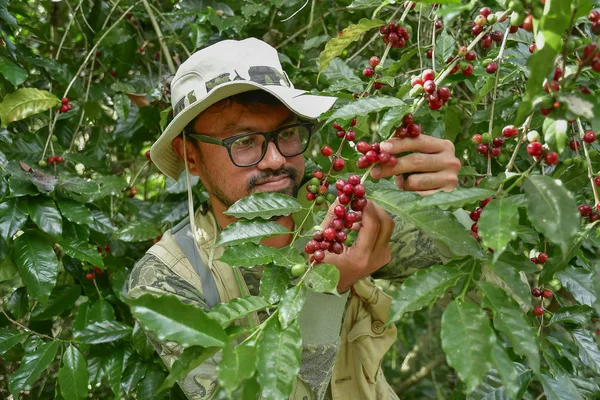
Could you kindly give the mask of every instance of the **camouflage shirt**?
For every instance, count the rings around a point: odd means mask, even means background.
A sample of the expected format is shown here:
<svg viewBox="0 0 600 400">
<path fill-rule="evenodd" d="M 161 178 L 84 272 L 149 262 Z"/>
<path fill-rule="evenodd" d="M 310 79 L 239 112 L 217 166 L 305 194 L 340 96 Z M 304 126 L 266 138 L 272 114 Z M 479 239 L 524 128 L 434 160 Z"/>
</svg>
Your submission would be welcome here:
<svg viewBox="0 0 600 400">
<path fill-rule="evenodd" d="M 290 399 L 307 400 L 327 400 L 331 398 L 330 383 L 339 346 L 340 331 L 346 305 L 347 295 L 339 297 L 310 292 L 308 298 L 299 318 L 299 322 L 303 343 L 300 374 L 296 382 Z M 134 298 L 146 293 L 151 293 L 156 295 L 171 294 L 178 296 L 186 303 L 197 305 L 207 312 L 209 308 L 203 297 L 197 277 L 187 276 L 172 265 L 167 265 L 154 255 L 147 253 L 133 268 L 129 281 L 129 296 Z M 447 252 L 437 246 L 419 230 L 396 217 L 391 242 L 392 260 L 374 274 L 374 278 L 401 281 L 417 270 L 441 262 Z M 212 399 L 217 390 L 217 375 L 216 366 L 220 358 L 219 352 L 205 363 L 191 371 L 179 384 L 188 398 L 194 400 Z M 148 338 L 169 369 L 183 350 L 176 342 L 158 340 L 151 332 L 147 332 Z M 240 271 L 251 295 L 258 296 L 259 284 L 263 268 L 241 269 Z M 390 388 L 390 399 L 398 398 Z M 202 222 L 198 223 L 199 230 L 203 228 Z"/>
</svg>

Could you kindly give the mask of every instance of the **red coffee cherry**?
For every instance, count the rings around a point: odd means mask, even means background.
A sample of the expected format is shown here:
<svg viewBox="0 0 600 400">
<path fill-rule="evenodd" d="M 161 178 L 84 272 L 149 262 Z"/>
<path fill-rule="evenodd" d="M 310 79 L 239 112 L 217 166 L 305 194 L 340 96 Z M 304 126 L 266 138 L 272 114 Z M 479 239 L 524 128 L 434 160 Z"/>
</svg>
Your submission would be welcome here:
<svg viewBox="0 0 600 400">
<path fill-rule="evenodd" d="M 542 291 L 542 297 L 546 298 L 547 299 L 551 299 L 553 297 L 553 293 L 549 290 L 546 289 Z"/>
<path fill-rule="evenodd" d="M 535 42 L 533 43 L 531 43 L 529 47 L 529 52 L 532 53 L 536 50 L 536 46 Z"/>
<path fill-rule="evenodd" d="M 530 15 L 527 15 L 522 25 L 523 29 L 527 31 L 528 32 L 532 32 L 533 30 L 533 18 L 532 14 L 528 14 Z"/>
<path fill-rule="evenodd" d="M 435 78 L 435 72 L 431 69 L 425 69 L 422 74 L 421 79 L 422 77 L 423 82 L 429 81 L 433 81 Z"/>
<path fill-rule="evenodd" d="M 322 155 L 323 155 L 327 157 L 331 156 L 333 153 L 333 151 L 331 147 L 327 146 L 323 146 L 321 150 Z"/>
<path fill-rule="evenodd" d="M 374 70 L 372 68 L 368 67 L 363 70 L 363 76 L 365 77 L 369 77 L 373 76 L 374 72 Z"/>
<path fill-rule="evenodd" d="M 373 68 L 375 68 L 378 64 L 379 66 L 380 61 L 379 57 L 375 56 L 372 56 L 369 61 L 370 66 Z"/>
<path fill-rule="evenodd" d="M 86 279 L 91 281 L 94 280 L 95 275 L 93 274 L 95 273 L 89 272 L 86 275 Z"/>
<path fill-rule="evenodd" d="M 532 142 L 528 144 L 526 149 L 529 155 L 533 157 L 539 157 L 541 156 L 543 152 L 543 148 L 541 143 L 539 142 Z"/>
<path fill-rule="evenodd" d="M 582 217 L 586 217 L 592 214 L 592 207 L 586 204 L 583 204 L 578 207 L 579 212 Z"/>
<path fill-rule="evenodd" d="M 540 253 L 537 257 L 538 262 L 542 264 L 546 263 L 549 257 L 548 256 L 546 253 Z"/>
<path fill-rule="evenodd" d="M 334 171 L 338 172 L 342 170 L 345 166 L 345 162 L 344 160 L 340 158 L 336 158 L 333 163 L 333 167 Z"/>
<path fill-rule="evenodd" d="M 424 83 L 423 88 L 426 93 L 431 94 L 435 91 L 436 87 L 435 82 L 432 80 L 426 80 Z"/>
<path fill-rule="evenodd" d="M 590 144 L 596 141 L 597 135 L 594 131 L 590 130 L 589 130 L 587 131 L 586 131 L 583 138 L 584 142 Z"/>
<path fill-rule="evenodd" d="M 543 307 L 539 306 L 535 306 L 533 310 L 533 314 L 537 316 L 541 316 L 543 315 L 545 311 L 544 311 Z"/>
<path fill-rule="evenodd" d="M 490 74 L 497 72 L 498 66 L 494 61 L 486 66 L 486 72 Z"/>
<path fill-rule="evenodd" d="M 569 148 L 570 146 L 571 150 L 575 151 L 581 147 L 581 146 L 580 142 L 576 139 L 572 139 L 569 143 Z"/>
<path fill-rule="evenodd" d="M 546 154 L 544 159 L 546 164 L 549 165 L 554 165 L 558 164 L 559 160 L 559 157 L 557 153 L 555 152 L 551 152 Z"/>
<path fill-rule="evenodd" d="M 542 295 L 542 291 L 538 288 L 536 287 L 531 290 L 531 294 L 535 297 L 541 297 Z"/>
<path fill-rule="evenodd" d="M 465 58 L 468 61 L 472 61 L 476 60 L 477 56 L 477 53 L 475 51 L 471 50 L 466 53 Z"/>
</svg>

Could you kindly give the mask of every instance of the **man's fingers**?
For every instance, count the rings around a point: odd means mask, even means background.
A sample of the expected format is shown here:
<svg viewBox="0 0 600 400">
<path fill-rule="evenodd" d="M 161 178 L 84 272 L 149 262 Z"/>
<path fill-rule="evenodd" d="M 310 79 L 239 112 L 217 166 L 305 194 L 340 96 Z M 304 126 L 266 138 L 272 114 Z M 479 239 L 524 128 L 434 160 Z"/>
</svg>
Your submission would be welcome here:
<svg viewBox="0 0 600 400">
<path fill-rule="evenodd" d="M 398 162 L 395 166 L 391 167 L 384 165 L 378 165 L 372 169 L 371 174 L 372 178 L 383 178 L 395 175 L 399 175 L 404 173 L 417 172 L 434 172 L 453 167 L 456 162 L 455 156 L 446 156 L 439 154 L 413 153 L 398 158 Z"/>
<path fill-rule="evenodd" d="M 377 214 L 380 224 L 379 234 L 378 234 L 373 251 L 376 252 L 381 252 L 385 250 L 389 246 L 390 238 L 394 228 L 394 222 L 391 216 L 381 207 L 375 205 L 375 210 Z"/>
<path fill-rule="evenodd" d="M 375 240 L 379 234 L 380 226 L 380 222 L 374 204 L 370 202 L 368 202 L 366 207 L 362 211 L 361 227 L 355 242 L 350 249 L 357 251 L 362 255 L 369 255 L 372 251 L 375 245 Z"/>
<path fill-rule="evenodd" d="M 339 203 L 337 197 L 336 199 L 331 205 L 328 209 L 325 217 L 321 224 L 321 229 L 324 229 L 328 227 L 335 218 L 337 218 L 334 212 L 335 207 L 340 204 Z"/>
<path fill-rule="evenodd" d="M 394 137 L 381 143 L 381 150 L 394 154 L 409 152 L 434 153 L 438 153 L 446 150 L 454 154 L 454 145 L 450 140 L 436 138 L 428 135 L 420 135 L 416 138 L 398 138 Z"/>
<path fill-rule="evenodd" d="M 451 190 L 457 185 L 457 176 L 451 173 L 445 172 L 441 172 L 437 173 L 426 173 L 410 175 L 405 181 L 404 190 L 413 191 L 440 190 L 438 189 L 447 190 Z"/>
</svg>

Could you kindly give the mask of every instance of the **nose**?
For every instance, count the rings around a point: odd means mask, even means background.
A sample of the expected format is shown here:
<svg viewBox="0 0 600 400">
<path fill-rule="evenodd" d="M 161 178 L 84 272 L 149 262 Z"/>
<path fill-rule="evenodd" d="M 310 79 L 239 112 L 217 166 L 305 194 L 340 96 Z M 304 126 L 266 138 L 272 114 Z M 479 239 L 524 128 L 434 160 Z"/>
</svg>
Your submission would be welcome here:
<svg viewBox="0 0 600 400">
<path fill-rule="evenodd" d="M 286 163 L 286 159 L 278 150 L 274 142 L 269 140 L 266 152 L 264 157 L 257 165 L 258 169 L 264 170 L 268 169 L 277 170 L 282 167 Z"/>
</svg>

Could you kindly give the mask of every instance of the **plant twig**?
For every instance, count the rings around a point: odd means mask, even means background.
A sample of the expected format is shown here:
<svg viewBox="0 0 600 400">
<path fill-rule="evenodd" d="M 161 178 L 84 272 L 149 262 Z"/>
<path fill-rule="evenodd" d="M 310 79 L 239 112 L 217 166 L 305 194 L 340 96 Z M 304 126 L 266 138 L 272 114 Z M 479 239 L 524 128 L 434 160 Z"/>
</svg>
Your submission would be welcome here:
<svg viewBox="0 0 600 400">
<path fill-rule="evenodd" d="M 590 181 L 594 197 L 594 207 L 599 211 L 600 203 L 597 188 L 594 181 L 594 175 L 593 168 L 589 153 L 588 151 L 586 142 L 582 139 L 582 143 L 587 163 L 588 171 L 588 177 Z M 584 130 L 580 120 L 578 117 L 577 122 L 580 133 L 583 137 L 584 134 Z"/>
<path fill-rule="evenodd" d="M 431 371 L 444 363 L 445 357 L 442 356 L 432 361 L 431 361 L 410 377 L 406 380 L 400 383 L 398 389 L 399 391 L 405 390 L 412 386 L 413 386 L 421 380 L 428 376 Z"/>
<path fill-rule="evenodd" d="M 278 49 L 286 45 L 300 35 L 310 29 L 311 25 L 307 25 L 297 31 L 288 38 L 276 46 L 275 49 Z M 323 18 L 327 17 L 330 13 L 331 12 L 326 12 L 328 13 L 323 14 L 322 18 Z M 313 23 L 314 25 L 314 20 Z"/>
<path fill-rule="evenodd" d="M 174 63 L 169 50 L 166 44 L 161 30 L 157 22 L 153 12 L 147 0 L 142 0 L 142 1 L 150 19 L 156 34 L 162 50 L 165 56 L 169 70 L 171 74 L 175 74 L 176 70 Z"/>
<path fill-rule="evenodd" d="M 510 172 L 514 165 L 517 155 L 519 149 L 523 142 L 526 137 L 530 125 L 533 117 L 533 112 L 528 117 L 524 123 L 522 127 L 522 131 L 520 135 L 512 155 L 506 168 L 505 173 Z"/>
</svg>

